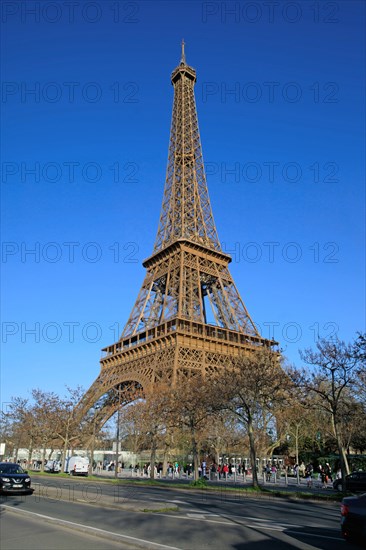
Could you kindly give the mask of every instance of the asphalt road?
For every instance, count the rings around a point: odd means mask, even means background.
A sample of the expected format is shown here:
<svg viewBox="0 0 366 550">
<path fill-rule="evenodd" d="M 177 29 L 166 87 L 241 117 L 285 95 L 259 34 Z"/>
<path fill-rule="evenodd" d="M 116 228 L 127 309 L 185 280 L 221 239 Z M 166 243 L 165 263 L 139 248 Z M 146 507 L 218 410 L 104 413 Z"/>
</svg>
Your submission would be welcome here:
<svg viewBox="0 0 366 550">
<path fill-rule="evenodd" d="M 275 550 L 301 549 L 344 550 L 353 548 L 340 537 L 339 524 L 340 520 L 339 503 L 298 502 L 266 497 L 248 497 L 239 492 L 228 492 L 223 486 L 217 494 L 203 491 L 193 492 L 177 488 L 141 487 L 120 485 L 116 486 L 102 482 L 91 482 L 84 480 L 34 477 L 35 494 L 28 496 L 17 496 L 2 498 L 2 507 L 6 512 L 1 516 L 2 528 L 1 550 L 35 548 L 30 537 L 26 536 L 29 521 L 36 522 L 40 534 L 49 532 L 50 528 L 61 528 L 61 534 L 57 532 L 50 537 L 46 547 L 50 550 L 62 550 L 65 539 L 63 534 L 66 529 L 74 535 L 99 537 L 99 549 L 107 549 L 115 541 L 119 541 L 119 548 L 135 547 L 144 548 L 178 548 L 182 550 L 218 550 L 233 549 L 260 550 L 268 548 Z M 13 531 L 10 526 L 15 513 L 22 529 L 19 533 L 20 546 L 14 546 Z M 77 542 L 67 545 L 68 550 L 87 548 L 92 549 L 92 545 L 83 546 Z M 54 519 L 61 523 L 62 527 L 54 523 Z"/>
<path fill-rule="evenodd" d="M 101 538 L 89 533 L 76 532 L 69 528 L 58 524 L 42 520 L 37 516 L 20 513 L 16 510 L 7 508 L 0 510 L 1 538 L 1 546 L 2 550 L 18 550 L 22 549 L 33 550 L 48 550 L 54 548 L 58 550 L 70 550 L 74 549 L 83 550 L 102 550 L 132 549 L 128 543 L 124 545 L 122 541 L 118 542 L 105 538 L 101 545 Z"/>
</svg>

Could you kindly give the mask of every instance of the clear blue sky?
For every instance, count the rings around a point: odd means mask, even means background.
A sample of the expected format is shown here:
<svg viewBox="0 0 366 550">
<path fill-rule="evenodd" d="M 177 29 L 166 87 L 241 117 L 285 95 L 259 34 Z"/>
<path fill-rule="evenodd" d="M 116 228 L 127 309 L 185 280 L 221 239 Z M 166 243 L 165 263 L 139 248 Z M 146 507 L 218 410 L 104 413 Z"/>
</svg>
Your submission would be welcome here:
<svg viewBox="0 0 366 550">
<path fill-rule="evenodd" d="M 5 408 L 12 395 L 27 397 L 34 386 L 63 394 L 65 385 L 89 387 L 99 373 L 100 349 L 117 340 L 137 296 L 145 274 L 141 262 L 152 253 L 159 216 L 165 177 L 173 94 L 169 75 L 179 62 L 181 38 L 185 38 L 187 61 L 197 70 L 196 99 L 210 195 L 218 233 L 225 250 L 233 253 L 231 272 L 249 312 L 265 336 L 277 339 L 291 362 L 299 362 L 298 349 L 314 345 L 315 335 L 329 336 L 334 332 L 347 341 L 365 328 L 365 219 L 364 170 L 365 2 L 277 2 L 271 7 L 261 2 L 187 2 L 79 2 L 73 9 L 62 2 L 10 2 L 2 5 L 2 136 L 3 249 L 1 398 Z"/>
</svg>

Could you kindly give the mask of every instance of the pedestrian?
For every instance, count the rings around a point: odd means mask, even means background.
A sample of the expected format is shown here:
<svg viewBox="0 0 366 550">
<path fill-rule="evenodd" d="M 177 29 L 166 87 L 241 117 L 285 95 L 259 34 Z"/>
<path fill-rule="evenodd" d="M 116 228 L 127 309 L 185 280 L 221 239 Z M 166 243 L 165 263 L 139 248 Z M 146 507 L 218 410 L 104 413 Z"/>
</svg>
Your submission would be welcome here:
<svg viewBox="0 0 366 550">
<path fill-rule="evenodd" d="M 215 463 L 216 462 L 212 463 L 210 471 L 210 478 L 211 480 L 215 480 L 217 476 L 216 477 L 217 468 Z"/>
<path fill-rule="evenodd" d="M 266 477 L 266 481 L 269 482 L 270 482 L 271 478 L 271 466 L 269 462 L 268 462 L 265 468 Z"/>
<path fill-rule="evenodd" d="M 318 469 L 319 473 L 318 476 L 319 482 L 321 481 L 323 490 L 325 487 L 326 489 L 327 477 L 325 471 L 325 470 L 320 463 Z"/>
<path fill-rule="evenodd" d="M 306 467 L 305 471 L 305 475 L 307 483 L 307 487 L 310 488 L 312 487 L 312 481 L 313 467 L 311 463 L 309 463 Z"/>
<path fill-rule="evenodd" d="M 324 469 L 327 477 L 327 482 L 328 480 L 328 478 L 331 482 L 333 481 L 332 476 L 332 471 L 329 463 L 326 463 L 326 465 Z"/>
<path fill-rule="evenodd" d="M 327 481 L 328 479 L 324 469 L 322 469 L 320 473 L 322 484 L 322 488 L 325 489 L 327 488 Z"/>
<path fill-rule="evenodd" d="M 272 467 L 271 468 L 271 474 L 273 477 L 273 481 L 275 484 L 276 480 L 277 468 L 275 464 L 273 463 Z"/>
</svg>

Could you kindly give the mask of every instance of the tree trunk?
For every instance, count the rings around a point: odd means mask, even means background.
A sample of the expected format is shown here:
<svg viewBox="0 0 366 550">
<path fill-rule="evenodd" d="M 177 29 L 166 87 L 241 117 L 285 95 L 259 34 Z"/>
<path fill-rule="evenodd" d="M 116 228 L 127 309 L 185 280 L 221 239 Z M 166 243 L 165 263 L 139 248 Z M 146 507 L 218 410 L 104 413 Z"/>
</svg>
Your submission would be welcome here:
<svg viewBox="0 0 366 550">
<path fill-rule="evenodd" d="M 164 451 L 163 460 L 162 475 L 165 476 L 167 475 L 168 455 L 168 453 L 169 445 L 165 440 L 164 445 Z"/>
<path fill-rule="evenodd" d="M 32 463 L 33 445 L 33 440 L 31 439 L 29 443 L 28 453 L 28 457 L 27 464 L 29 468 L 31 467 Z"/>
<path fill-rule="evenodd" d="M 343 445 L 342 447 L 341 445 L 341 449 L 340 451 L 342 455 L 345 469 L 346 474 L 347 476 L 350 472 L 350 470 L 347 455 L 346 450 Z"/>
<path fill-rule="evenodd" d="M 65 470 L 67 458 L 68 442 L 68 437 L 66 436 L 64 440 L 64 443 L 60 460 L 61 462 L 61 471 L 64 472 Z"/>
<path fill-rule="evenodd" d="M 42 459 L 41 468 L 41 472 L 44 472 L 45 461 L 46 453 L 46 447 L 44 446 L 42 450 Z"/>
<path fill-rule="evenodd" d="M 333 431 L 337 442 L 338 451 L 340 456 L 341 471 L 342 479 L 342 486 L 344 494 L 346 491 L 344 480 L 346 475 L 350 473 L 348 461 L 346 454 L 346 451 L 342 443 L 342 441 L 338 431 L 338 427 L 336 421 L 334 412 L 332 413 L 331 418 Z"/>
<path fill-rule="evenodd" d="M 155 479 L 155 471 L 156 451 L 156 446 L 155 435 L 154 437 L 153 435 L 151 444 L 150 463 L 150 479 L 153 480 Z"/>
<path fill-rule="evenodd" d="M 89 466 L 90 470 L 90 475 L 93 475 L 93 470 L 94 458 L 94 454 L 95 448 L 94 450 L 95 444 L 95 439 L 93 436 L 93 439 L 90 451 L 90 462 Z"/>
<path fill-rule="evenodd" d="M 192 426 L 191 429 L 191 441 L 193 458 L 193 462 L 194 480 L 198 480 L 198 455 L 197 444 L 195 436 L 194 428 Z"/>
<path fill-rule="evenodd" d="M 295 456 L 296 464 L 299 465 L 299 446 L 298 442 L 299 438 L 299 426 L 300 425 L 296 424 L 295 433 Z"/>
<path fill-rule="evenodd" d="M 252 470 L 252 481 L 253 487 L 258 487 L 257 462 L 256 464 L 256 451 L 254 437 L 254 432 L 251 417 L 249 417 L 247 422 L 250 447 L 250 455 Z"/>
<path fill-rule="evenodd" d="M 70 417 L 68 417 L 66 425 L 66 431 L 65 435 L 63 448 L 61 460 L 61 466 L 62 472 L 64 472 L 66 467 L 67 454 L 69 442 L 69 431 Z"/>
</svg>

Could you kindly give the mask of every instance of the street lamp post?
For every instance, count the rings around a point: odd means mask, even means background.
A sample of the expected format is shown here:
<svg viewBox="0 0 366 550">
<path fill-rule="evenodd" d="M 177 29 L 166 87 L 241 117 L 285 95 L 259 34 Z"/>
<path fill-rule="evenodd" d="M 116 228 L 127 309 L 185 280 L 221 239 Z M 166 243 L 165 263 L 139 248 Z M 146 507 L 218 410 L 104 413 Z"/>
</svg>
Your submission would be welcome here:
<svg viewBox="0 0 366 550">
<path fill-rule="evenodd" d="M 97 404 L 94 408 L 93 427 L 91 451 L 90 471 L 92 475 L 93 473 L 94 453 L 95 449 L 95 445 L 96 425 L 96 419 L 98 415 L 98 410 L 101 408 Z"/>
<path fill-rule="evenodd" d="M 116 438 L 116 449 L 115 460 L 114 477 L 117 478 L 118 476 L 118 466 L 119 450 L 120 430 L 120 402 L 118 407 L 117 414 L 117 419 Z"/>
</svg>

